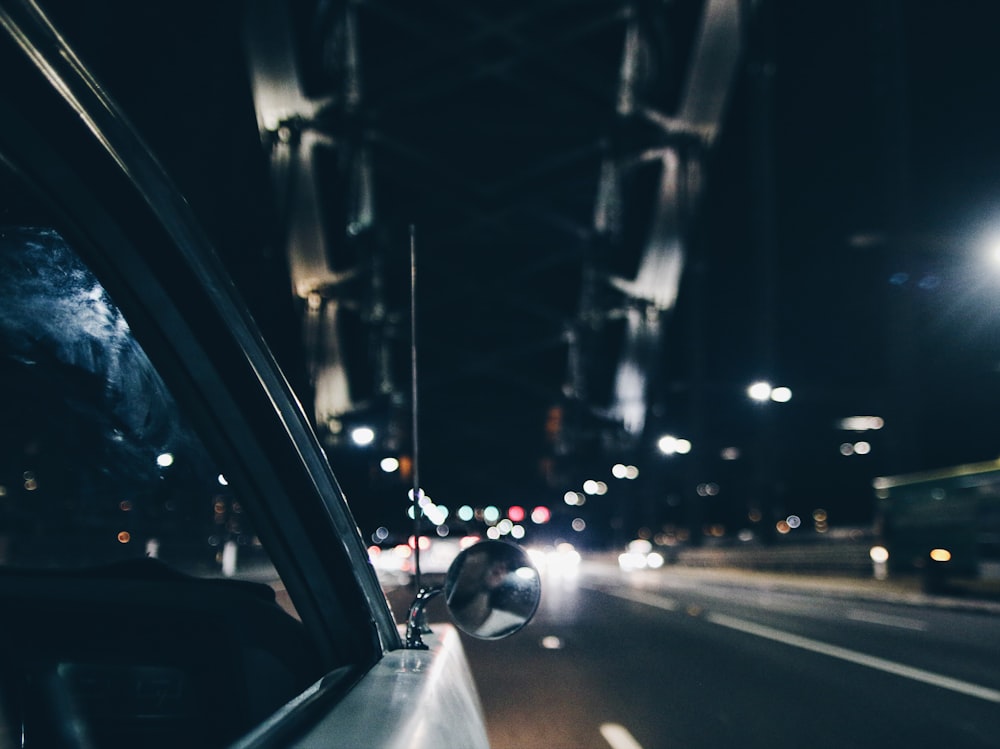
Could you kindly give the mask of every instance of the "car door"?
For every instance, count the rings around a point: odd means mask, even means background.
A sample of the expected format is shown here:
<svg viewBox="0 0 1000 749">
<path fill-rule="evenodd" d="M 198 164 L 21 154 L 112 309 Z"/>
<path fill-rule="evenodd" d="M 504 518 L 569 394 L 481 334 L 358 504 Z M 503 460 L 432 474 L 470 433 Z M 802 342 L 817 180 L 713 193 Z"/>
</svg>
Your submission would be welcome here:
<svg viewBox="0 0 1000 749">
<path fill-rule="evenodd" d="M 0 471 L 0 591 L 5 610 L 19 612 L 3 624 L 0 745 L 48 746 L 172 746 L 180 740 L 199 746 L 485 746 L 485 729 L 476 691 L 455 630 L 441 626 L 426 650 L 407 651 L 330 466 L 300 406 L 185 203 L 132 126 L 34 2 L 0 3 L 0 222 L 5 293 L 0 305 L 5 455 Z"/>
</svg>

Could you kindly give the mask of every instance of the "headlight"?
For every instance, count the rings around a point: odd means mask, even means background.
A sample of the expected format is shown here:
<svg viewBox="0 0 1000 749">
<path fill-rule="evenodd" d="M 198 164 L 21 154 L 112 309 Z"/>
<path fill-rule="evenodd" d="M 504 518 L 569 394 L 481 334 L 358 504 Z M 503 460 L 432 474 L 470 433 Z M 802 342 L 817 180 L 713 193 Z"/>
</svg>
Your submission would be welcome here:
<svg viewBox="0 0 1000 749">
<path fill-rule="evenodd" d="M 872 561 L 876 563 L 882 563 L 887 562 L 889 555 L 888 550 L 882 546 L 875 546 L 870 549 L 869 555 Z"/>
<path fill-rule="evenodd" d="M 929 556 L 933 561 L 942 563 L 950 561 L 952 559 L 952 555 L 949 550 L 942 548 L 936 548 L 931 550 Z"/>
</svg>

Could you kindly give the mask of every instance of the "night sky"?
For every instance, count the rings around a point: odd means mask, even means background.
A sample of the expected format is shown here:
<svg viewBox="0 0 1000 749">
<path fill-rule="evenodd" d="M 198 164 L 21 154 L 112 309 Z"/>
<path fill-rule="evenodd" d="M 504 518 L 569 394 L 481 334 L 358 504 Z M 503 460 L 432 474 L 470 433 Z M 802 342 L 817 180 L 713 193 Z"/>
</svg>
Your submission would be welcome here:
<svg viewBox="0 0 1000 749">
<path fill-rule="evenodd" d="M 574 314 L 585 242 L 575 238 L 592 219 L 599 152 L 587 150 L 609 129 L 598 87 L 613 87 L 622 47 L 618 29 L 583 48 L 559 47 L 560 55 L 578 54 L 585 78 L 551 84 L 526 57 L 480 80 L 467 72 L 484 59 L 503 60 L 506 38 L 472 35 L 477 15 L 501 12 L 488 4 L 460 14 L 431 2 L 417 24 L 391 2 L 362 9 L 368 54 L 366 116 L 355 122 L 374 147 L 381 223 L 372 241 L 391 248 L 390 302 L 405 322 L 407 227 L 417 222 L 421 252 L 422 471 L 442 501 L 550 504 L 570 519 L 579 512 L 559 506 L 563 493 L 592 471 L 603 479 L 617 459 L 642 467 L 641 480 L 615 486 L 616 498 L 579 509 L 596 529 L 720 522 L 734 533 L 756 507 L 776 517 L 826 508 L 833 523 L 865 523 L 872 517 L 872 477 L 995 458 L 999 454 L 1000 276 L 983 258 L 987 237 L 1000 231 L 1000 69 L 995 60 L 996 2 L 794 2 L 761 3 L 769 15 L 738 74 L 722 132 L 705 167 L 705 194 L 693 221 L 678 306 L 667 315 L 658 372 L 651 373 L 651 410 L 642 444 L 619 452 L 593 440 L 564 467 L 565 486 L 540 470 L 552 453 L 543 429 L 552 406 L 560 403 L 567 365 L 561 315 Z M 272 238 L 264 175 L 233 4 L 131 3 L 106 0 L 99 4 L 57 3 L 54 17 L 138 124 L 205 223 L 294 384 L 308 394 L 295 312 Z M 331 457 L 366 532 L 402 500 L 403 483 L 375 471 L 376 455 L 331 448 Z M 794 390 L 787 404 L 751 404 L 744 388 L 757 377 Z M 522 184 L 510 178 L 567 149 L 579 159 Z M 665 458 L 654 450 L 655 438 L 668 431 L 692 439 L 692 454 Z M 881 415 L 885 429 L 862 435 L 837 430 L 839 419 L 855 415 Z M 695 14 L 677 13 L 672 55 L 684 59 Z M 677 75 L 655 80 L 658 105 L 670 107 Z M 407 428 L 406 399 L 396 398 L 382 415 Z M 401 393 L 408 389 L 405 347 L 394 360 Z M 840 446 L 869 440 L 870 454 L 843 456 Z M 716 482 L 720 493 L 702 503 L 694 488 Z M 739 447 L 740 460 L 721 460 L 726 447 Z M 594 370 L 593 388 L 611 377 Z M 408 334 L 402 324 L 394 335 L 405 346 Z M 122 55 L 142 64 L 121 66 Z"/>
<path fill-rule="evenodd" d="M 712 334 L 705 337 L 708 379 L 730 389 L 761 375 L 792 388 L 796 396 L 789 404 L 769 404 L 766 429 L 776 445 L 772 466 L 784 507 L 807 513 L 809 503 L 823 502 L 844 516 L 862 520 L 870 509 L 870 477 L 996 458 L 1000 451 L 997 431 L 1000 273 L 987 260 L 988 239 L 1000 226 L 1000 146 L 997 141 L 999 76 L 991 58 L 994 5 L 969 2 L 904 4 L 902 33 L 894 36 L 880 16 L 892 3 L 781 4 L 776 16 L 773 140 L 760 140 L 744 122 L 734 122 L 717 157 L 705 256 L 704 305 Z M 707 434 L 719 436 L 745 422 L 747 407 L 734 405 L 731 410 L 707 405 Z M 774 182 L 772 241 L 761 248 L 759 223 L 761 176 Z M 855 414 L 882 415 L 887 425 L 878 432 L 860 436 L 834 429 L 838 419 Z M 843 457 L 838 445 L 864 438 L 873 445 L 869 455 Z M 772 170 L 764 172 L 749 154 L 763 142 L 773 148 Z"/>
</svg>

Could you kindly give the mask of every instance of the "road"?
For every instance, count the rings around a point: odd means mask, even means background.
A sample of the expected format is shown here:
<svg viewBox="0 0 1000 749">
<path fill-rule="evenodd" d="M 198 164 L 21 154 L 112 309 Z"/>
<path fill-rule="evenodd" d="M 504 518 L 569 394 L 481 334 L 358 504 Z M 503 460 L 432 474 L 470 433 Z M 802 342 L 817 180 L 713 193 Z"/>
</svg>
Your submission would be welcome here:
<svg viewBox="0 0 1000 749">
<path fill-rule="evenodd" d="M 705 747 L 833 748 L 856 747 L 1000 747 L 1000 612 L 959 610 L 938 604 L 886 603 L 817 585 L 794 589 L 705 572 L 661 570 L 624 573 L 612 565 L 585 561 L 576 574 L 545 574 L 542 604 L 533 623 L 504 642 L 485 642 L 463 638 L 482 698 L 493 749 L 665 749 Z"/>
</svg>

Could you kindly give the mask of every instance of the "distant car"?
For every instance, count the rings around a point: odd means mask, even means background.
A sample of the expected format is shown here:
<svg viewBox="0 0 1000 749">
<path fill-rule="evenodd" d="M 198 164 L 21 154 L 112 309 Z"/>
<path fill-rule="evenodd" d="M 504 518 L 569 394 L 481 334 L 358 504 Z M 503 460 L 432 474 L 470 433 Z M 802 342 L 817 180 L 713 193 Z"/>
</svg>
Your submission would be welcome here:
<svg viewBox="0 0 1000 749">
<path fill-rule="evenodd" d="M 384 546 L 374 545 L 369 548 L 369 555 L 384 587 L 410 584 L 416 577 L 418 556 L 416 552 L 413 537 L 408 542 Z M 419 565 L 421 576 L 431 582 L 440 583 L 459 553 L 480 540 L 475 536 L 435 538 L 420 536 Z"/>
<path fill-rule="evenodd" d="M 573 576 L 578 573 L 581 560 L 581 555 L 572 544 L 565 542 L 560 542 L 553 546 L 548 546 L 540 548 L 532 548 L 527 551 L 535 565 L 543 574 L 550 575 Z"/>
<path fill-rule="evenodd" d="M 0 744 L 33 747 L 428 747 L 474 748 L 488 745 L 481 708 L 457 633 L 449 624 L 405 643 L 334 476 L 302 410 L 186 207 L 137 134 L 33 2 L 0 1 L 0 377 Z"/>
<path fill-rule="evenodd" d="M 460 552 L 478 542 L 480 538 L 473 536 L 434 538 L 422 536 L 421 541 L 419 561 L 421 575 L 438 576 L 443 578 Z M 406 561 L 404 568 L 411 575 L 416 574 L 416 555 L 411 555 Z"/>
<path fill-rule="evenodd" d="M 658 569 L 664 565 L 666 560 L 661 552 L 655 549 L 650 541 L 643 539 L 635 539 L 629 543 L 626 550 L 619 555 L 618 560 L 620 568 L 625 571 L 630 571 L 646 569 Z"/>
</svg>

